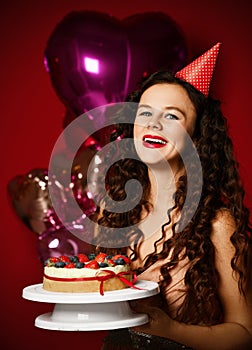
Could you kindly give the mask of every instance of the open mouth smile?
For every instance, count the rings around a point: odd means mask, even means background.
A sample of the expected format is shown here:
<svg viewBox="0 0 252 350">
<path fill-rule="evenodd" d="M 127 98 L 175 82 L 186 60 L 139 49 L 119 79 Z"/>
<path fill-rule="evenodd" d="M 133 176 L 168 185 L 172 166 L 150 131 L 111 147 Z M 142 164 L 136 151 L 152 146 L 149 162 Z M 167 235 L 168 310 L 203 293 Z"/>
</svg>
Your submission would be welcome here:
<svg viewBox="0 0 252 350">
<path fill-rule="evenodd" d="M 163 138 L 161 136 L 153 135 L 144 135 L 143 139 L 143 146 L 147 148 L 161 148 L 166 146 L 168 142 Z"/>
</svg>

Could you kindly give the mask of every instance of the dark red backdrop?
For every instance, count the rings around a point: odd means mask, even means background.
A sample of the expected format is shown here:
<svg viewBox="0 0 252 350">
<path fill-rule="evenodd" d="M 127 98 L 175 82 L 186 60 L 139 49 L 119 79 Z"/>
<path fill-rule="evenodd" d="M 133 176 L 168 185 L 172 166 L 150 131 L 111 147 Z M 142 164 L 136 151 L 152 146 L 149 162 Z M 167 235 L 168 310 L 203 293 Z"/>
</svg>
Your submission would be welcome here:
<svg viewBox="0 0 252 350">
<path fill-rule="evenodd" d="M 51 309 L 51 305 L 29 301 L 22 299 L 22 289 L 28 285 L 42 282 L 42 267 L 35 250 L 37 236 L 26 228 L 17 217 L 11 207 L 6 192 L 7 183 L 16 175 L 23 174 L 36 167 L 47 167 L 52 148 L 62 129 L 64 107 L 56 96 L 43 65 L 43 53 L 47 39 L 58 21 L 62 19 L 64 15 L 73 10 L 92 10 L 110 13 L 120 19 L 135 13 L 151 11 L 162 11 L 171 16 L 182 28 L 188 41 L 192 57 L 197 56 L 220 40 L 223 44 L 214 80 L 214 93 L 222 100 L 224 112 L 228 117 L 238 159 L 241 164 L 241 171 L 247 192 L 247 204 L 252 207 L 251 162 L 251 75 L 251 17 L 249 9 L 249 0 L 240 2 L 236 5 L 228 0 L 196 1 L 144 0 L 126 1 L 125 5 L 120 1 L 107 0 L 81 1 L 76 0 L 32 1 L 9 1 L 0 7 L 1 19 L 1 126 L 1 194 L 1 265 L 1 324 L 2 336 L 1 345 L 6 349 L 42 350 L 56 347 L 62 350 L 72 348 L 85 348 L 90 343 L 93 350 L 100 348 L 102 338 L 106 332 L 62 332 L 42 330 L 34 327 L 34 320 L 36 316 Z"/>
</svg>

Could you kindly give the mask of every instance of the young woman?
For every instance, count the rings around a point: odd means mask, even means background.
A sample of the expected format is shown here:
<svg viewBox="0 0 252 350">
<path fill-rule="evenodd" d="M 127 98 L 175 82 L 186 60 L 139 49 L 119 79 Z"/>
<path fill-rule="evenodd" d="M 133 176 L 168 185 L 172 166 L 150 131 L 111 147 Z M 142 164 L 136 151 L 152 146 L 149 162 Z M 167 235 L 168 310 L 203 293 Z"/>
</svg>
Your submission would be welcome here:
<svg viewBox="0 0 252 350">
<path fill-rule="evenodd" d="M 127 180 L 134 178 L 142 183 L 143 193 L 140 203 L 126 213 L 117 213 L 104 209 L 98 223 L 105 229 L 101 232 L 110 240 L 110 228 L 132 227 L 129 237 L 134 237 L 124 252 L 131 255 L 133 268 L 137 271 L 139 279 L 158 281 L 161 293 L 156 297 L 138 301 L 131 306 L 136 312 L 147 313 L 150 319 L 149 323 L 127 330 L 112 331 L 104 341 L 103 349 L 168 349 L 191 348 L 199 350 L 216 349 L 250 349 L 252 344 L 252 278 L 251 226 L 249 222 L 249 212 L 243 203 L 244 191 L 238 170 L 238 165 L 233 154 L 232 143 L 227 132 L 227 123 L 221 111 L 219 101 L 214 100 L 207 95 L 219 44 L 189 66 L 174 76 L 167 72 L 157 72 L 145 80 L 139 90 L 130 96 L 129 101 L 138 103 L 134 125 L 120 124 L 114 137 L 134 138 L 134 144 L 138 160 L 125 158 L 116 163 L 110 170 L 110 174 L 107 178 L 107 191 L 114 200 L 121 200 L 125 198 L 124 186 Z M 153 232 L 150 232 L 148 218 L 152 213 Z M 169 165 L 165 174 L 161 159 L 165 160 Z M 195 162 L 191 153 L 198 154 L 200 163 Z M 189 152 L 184 152 L 190 145 L 188 138 L 192 141 L 193 147 Z M 205 74 L 199 73 L 199 68 L 205 70 Z"/>
</svg>

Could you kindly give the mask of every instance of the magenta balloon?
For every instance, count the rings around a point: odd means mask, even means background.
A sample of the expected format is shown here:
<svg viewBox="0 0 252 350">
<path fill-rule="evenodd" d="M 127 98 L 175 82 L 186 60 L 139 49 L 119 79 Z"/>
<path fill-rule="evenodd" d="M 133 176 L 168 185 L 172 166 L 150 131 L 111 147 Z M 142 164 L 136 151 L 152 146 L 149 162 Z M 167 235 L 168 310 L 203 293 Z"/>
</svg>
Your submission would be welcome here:
<svg viewBox="0 0 252 350">
<path fill-rule="evenodd" d="M 83 229 L 79 230 L 75 229 L 77 235 L 74 235 L 68 231 L 64 226 L 59 228 L 51 228 L 45 231 L 40 235 L 38 236 L 37 247 L 38 254 L 41 262 L 45 262 L 48 258 L 53 257 L 58 257 L 62 255 L 77 255 L 78 253 L 82 253 L 89 254 L 92 250 L 92 246 L 84 241 L 86 233 Z M 80 238 L 77 237 L 78 233 L 80 236 Z M 71 230 L 75 230 L 72 227 Z M 77 231 L 80 231 L 79 234 Z M 87 238 L 90 239 L 90 237 Z"/>
<path fill-rule="evenodd" d="M 84 112 L 105 104 L 124 100 L 128 90 L 128 84 L 129 69 L 128 65 L 129 59 L 129 47 L 127 35 L 121 21 L 107 14 L 94 11 L 81 11 L 70 13 L 56 26 L 48 40 L 45 52 L 45 63 L 50 75 L 53 86 L 62 102 L 77 116 Z"/>
<path fill-rule="evenodd" d="M 129 38 L 131 55 L 130 78 L 128 87 L 129 91 L 133 91 L 141 80 L 146 76 L 158 70 L 165 69 L 176 72 L 187 64 L 188 51 L 186 41 L 184 34 L 179 26 L 171 17 L 164 13 L 160 12 L 147 12 L 145 13 L 138 13 L 125 18 L 123 21 Z"/>
<path fill-rule="evenodd" d="M 78 116 L 84 112 L 111 102 L 123 102 L 129 93 L 136 89 L 138 83 L 145 76 L 157 70 L 164 68 L 175 71 L 185 66 L 187 58 L 187 49 L 184 36 L 178 24 L 167 15 L 160 12 L 151 12 L 136 14 L 121 20 L 115 18 L 111 15 L 94 11 L 72 11 L 60 21 L 56 26 L 48 40 L 45 52 L 45 63 L 50 75 L 53 86 L 57 94 L 66 107 L 70 114 Z M 102 124 L 102 120 L 95 121 L 98 130 Z"/>
</svg>

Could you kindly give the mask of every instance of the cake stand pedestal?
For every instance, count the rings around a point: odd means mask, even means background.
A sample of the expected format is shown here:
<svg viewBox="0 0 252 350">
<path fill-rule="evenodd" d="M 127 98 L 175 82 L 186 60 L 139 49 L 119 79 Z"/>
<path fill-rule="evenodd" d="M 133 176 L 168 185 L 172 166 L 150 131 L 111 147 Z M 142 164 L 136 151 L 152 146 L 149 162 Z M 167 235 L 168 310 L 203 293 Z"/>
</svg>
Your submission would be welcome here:
<svg viewBox="0 0 252 350">
<path fill-rule="evenodd" d="M 106 291 L 103 296 L 99 292 L 91 293 L 65 293 L 51 292 L 44 290 L 42 284 L 37 284 L 29 286 L 23 289 L 23 298 L 38 302 L 55 303 L 54 307 L 52 312 L 46 313 L 39 316 L 35 319 L 35 326 L 43 329 L 67 331 L 92 331 L 116 329 L 136 326 L 144 324 L 148 322 L 148 315 L 144 314 L 134 313 L 130 307 L 128 301 L 149 297 L 159 293 L 159 288 L 156 282 L 139 280 L 134 285 L 140 289 L 130 288 L 114 291 Z"/>
</svg>

